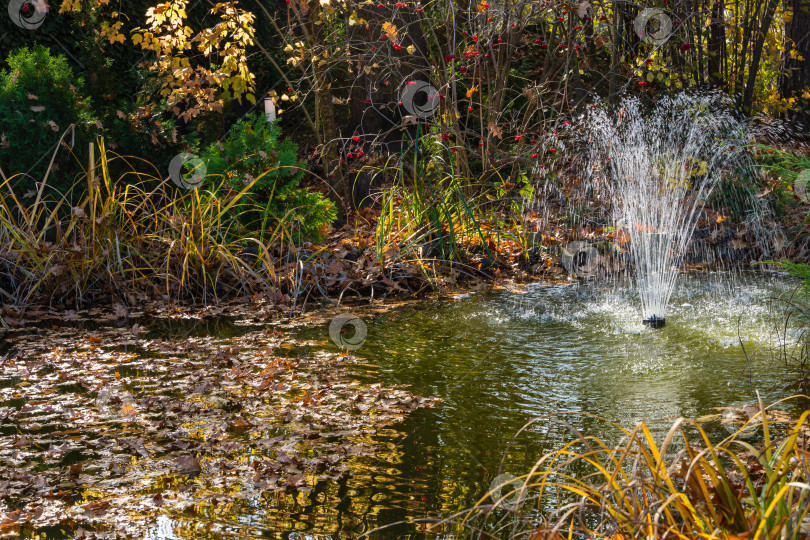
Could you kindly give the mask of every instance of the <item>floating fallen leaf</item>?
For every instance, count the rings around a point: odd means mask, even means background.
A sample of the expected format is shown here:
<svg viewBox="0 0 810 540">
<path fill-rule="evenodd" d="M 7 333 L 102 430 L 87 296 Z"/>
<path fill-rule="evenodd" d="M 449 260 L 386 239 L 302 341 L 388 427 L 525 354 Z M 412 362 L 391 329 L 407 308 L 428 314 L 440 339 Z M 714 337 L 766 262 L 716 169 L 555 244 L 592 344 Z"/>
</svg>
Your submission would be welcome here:
<svg viewBox="0 0 810 540">
<path fill-rule="evenodd" d="M 202 471 L 200 462 L 195 457 L 191 456 L 180 456 L 175 461 L 178 471 L 185 474 L 196 474 Z"/>
<path fill-rule="evenodd" d="M 134 406 L 130 404 L 126 404 L 122 406 L 121 411 L 121 415 L 125 416 L 129 416 L 138 415 L 137 411 Z"/>
</svg>

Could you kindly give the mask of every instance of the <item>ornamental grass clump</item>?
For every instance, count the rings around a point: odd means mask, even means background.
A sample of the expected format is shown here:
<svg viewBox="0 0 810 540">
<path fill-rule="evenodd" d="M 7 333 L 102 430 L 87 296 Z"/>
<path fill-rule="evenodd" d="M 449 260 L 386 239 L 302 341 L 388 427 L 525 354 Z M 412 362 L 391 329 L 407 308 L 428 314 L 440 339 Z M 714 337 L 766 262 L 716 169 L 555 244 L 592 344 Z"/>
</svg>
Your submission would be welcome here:
<svg viewBox="0 0 810 540">
<path fill-rule="evenodd" d="M 559 421 L 574 433 L 572 440 L 540 458 L 530 472 L 486 493 L 474 507 L 443 519 L 421 520 L 427 530 L 442 534 L 452 533 L 466 538 L 605 539 L 802 539 L 810 535 L 810 491 L 807 446 L 810 410 L 792 418 L 772 405 L 764 408 L 762 400 L 745 408 L 740 422 L 728 423 L 735 415 L 723 415 L 723 421 L 731 435 L 715 443 L 700 422 L 679 418 L 659 442 L 645 422 L 639 422 L 631 431 L 609 422 L 622 435 L 619 444 L 578 432 L 559 415 L 535 420 L 523 428 L 521 432 L 538 422 Z"/>
</svg>

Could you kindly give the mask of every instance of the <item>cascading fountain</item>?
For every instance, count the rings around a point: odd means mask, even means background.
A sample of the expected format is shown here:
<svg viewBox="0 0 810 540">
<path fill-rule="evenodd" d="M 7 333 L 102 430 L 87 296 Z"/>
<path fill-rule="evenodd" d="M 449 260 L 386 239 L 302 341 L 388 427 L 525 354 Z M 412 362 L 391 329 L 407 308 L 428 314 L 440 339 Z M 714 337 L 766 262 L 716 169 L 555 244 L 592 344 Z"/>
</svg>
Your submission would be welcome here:
<svg viewBox="0 0 810 540">
<path fill-rule="evenodd" d="M 741 158 L 746 132 L 744 125 L 733 116 L 729 107 L 716 95 L 698 97 L 682 95 L 663 99 L 646 110 L 638 99 L 626 99 L 614 114 L 598 107 L 592 110 L 587 121 L 591 144 L 588 172 L 594 185 L 611 201 L 613 218 L 618 233 L 628 239 L 633 278 L 640 297 L 644 324 L 654 328 L 665 326 L 667 306 L 675 286 L 681 262 L 688 249 L 695 228 L 702 216 L 708 198 L 724 174 L 728 174 Z"/>
</svg>

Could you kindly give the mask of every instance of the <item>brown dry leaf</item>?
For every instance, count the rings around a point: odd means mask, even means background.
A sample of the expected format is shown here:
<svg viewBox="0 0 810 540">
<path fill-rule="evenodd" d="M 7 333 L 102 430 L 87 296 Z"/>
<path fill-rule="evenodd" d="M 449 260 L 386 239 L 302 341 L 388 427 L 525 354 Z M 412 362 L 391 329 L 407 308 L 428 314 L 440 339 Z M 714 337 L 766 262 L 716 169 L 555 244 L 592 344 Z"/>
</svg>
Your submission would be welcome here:
<svg viewBox="0 0 810 540">
<path fill-rule="evenodd" d="M 27 95 L 28 99 L 34 100 L 38 100 L 38 96 L 30 93 Z"/>
<path fill-rule="evenodd" d="M 190 474 L 195 474 L 201 472 L 202 468 L 198 459 L 192 456 L 181 456 L 176 459 L 175 462 L 177 465 L 178 469 L 181 473 Z"/>
<path fill-rule="evenodd" d="M 123 120 L 126 120 L 127 116 L 125 113 L 119 110 L 117 110 L 116 113 L 119 118 Z"/>
<path fill-rule="evenodd" d="M 382 24 L 382 28 L 388 39 L 395 43 L 397 40 L 397 27 L 392 23 L 387 21 Z"/>
<path fill-rule="evenodd" d="M 5 133 L 1 133 L 3 134 L 0 134 L 0 148 L 7 148 L 11 145 L 8 142 L 7 137 Z"/>
<path fill-rule="evenodd" d="M 3 520 L 0 524 L 0 529 L 9 528 L 19 523 L 21 516 L 21 510 L 17 510 L 7 514 Z"/>
<path fill-rule="evenodd" d="M 583 19 L 588 16 L 591 6 L 588 0 L 583 0 L 579 5 L 577 12 L 579 17 Z"/>
<path fill-rule="evenodd" d="M 228 426 L 232 429 L 244 429 L 253 425 L 240 417 L 235 417 L 232 421 L 228 422 Z"/>
<path fill-rule="evenodd" d="M 48 124 L 54 132 L 59 131 L 59 127 L 54 121 L 50 120 L 49 119 Z"/>
<path fill-rule="evenodd" d="M 261 390 L 265 390 L 271 387 L 275 382 L 275 380 L 272 376 L 267 378 L 262 382 L 258 388 Z"/>
<path fill-rule="evenodd" d="M 334 275 L 338 274 L 344 270 L 344 266 L 341 262 L 337 260 L 333 260 L 330 264 L 326 266 L 325 271 L 328 274 L 332 274 Z"/>
<path fill-rule="evenodd" d="M 113 309 L 113 311 L 114 315 L 118 318 L 124 318 L 128 316 L 128 311 L 124 305 L 120 304 L 116 304 Z"/>
<path fill-rule="evenodd" d="M 491 136 L 498 137 L 496 138 L 501 139 L 503 135 L 501 128 L 497 126 L 493 121 L 488 124 L 488 128 Z"/>
<path fill-rule="evenodd" d="M 29 108 L 34 112 L 41 112 L 45 110 L 45 107 L 43 106 L 33 106 Z"/>
<path fill-rule="evenodd" d="M 110 501 L 100 501 L 96 502 L 92 502 L 84 505 L 82 507 L 85 511 L 85 515 L 96 516 L 100 516 L 106 513 L 107 510 L 110 505 Z"/>
<path fill-rule="evenodd" d="M 743 249 L 749 247 L 749 244 L 745 241 L 741 239 L 736 239 L 736 238 L 732 240 L 731 240 L 730 244 L 732 248 L 737 249 Z"/>
</svg>

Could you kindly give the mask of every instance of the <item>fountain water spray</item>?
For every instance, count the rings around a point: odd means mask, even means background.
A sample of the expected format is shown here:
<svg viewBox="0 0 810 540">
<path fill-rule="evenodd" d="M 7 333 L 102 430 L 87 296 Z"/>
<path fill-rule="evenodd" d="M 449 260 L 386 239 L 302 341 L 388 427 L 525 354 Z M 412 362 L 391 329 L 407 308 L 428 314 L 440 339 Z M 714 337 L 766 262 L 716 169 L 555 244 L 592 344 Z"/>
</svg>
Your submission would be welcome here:
<svg viewBox="0 0 810 540">
<path fill-rule="evenodd" d="M 733 116 L 729 107 L 716 95 L 698 97 L 682 95 L 663 99 L 646 109 L 637 98 L 625 100 L 613 115 L 600 107 L 592 110 L 588 123 L 592 145 L 589 174 L 611 203 L 618 236 L 628 240 L 633 275 L 641 301 L 644 324 L 657 329 L 665 325 L 667 306 L 676 283 L 680 263 L 686 253 L 696 225 L 704 216 L 704 205 L 720 179 L 739 163 L 746 138 L 745 126 Z"/>
</svg>

